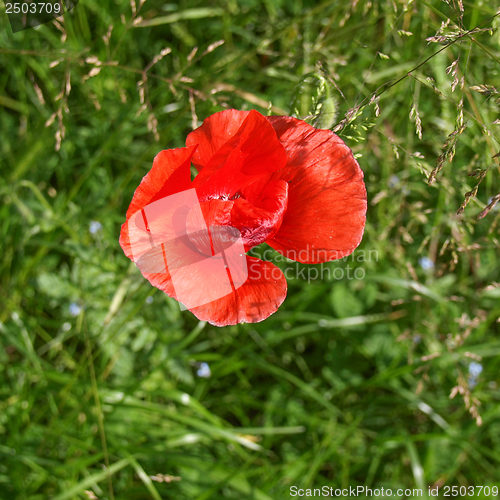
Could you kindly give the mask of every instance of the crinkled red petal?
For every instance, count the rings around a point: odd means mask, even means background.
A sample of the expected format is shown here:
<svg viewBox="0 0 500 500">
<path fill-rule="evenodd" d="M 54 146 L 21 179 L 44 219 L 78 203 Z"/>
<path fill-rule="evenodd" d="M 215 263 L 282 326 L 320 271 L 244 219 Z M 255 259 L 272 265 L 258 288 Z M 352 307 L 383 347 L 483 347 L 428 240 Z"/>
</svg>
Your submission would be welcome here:
<svg viewBox="0 0 500 500">
<path fill-rule="evenodd" d="M 351 151 L 340 138 L 331 131 L 316 129 L 301 120 L 289 117 L 268 117 L 287 153 L 288 161 L 285 168 L 274 174 L 289 183 L 288 207 L 279 230 L 267 243 L 288 258 L 304 263 L 319 263 L 341 258 L 349 254 L 359 245 L 364 231 L 367 203 L 363 174 Z"/>
<path fill-rule="evenodd" d="M 201 127 L 189 134 L 186 143 L 190 146 L 198 146 L 192 160 L 195 164 L 203 167 L 195 178 L 194 185 L 199 191 L 201 196 L 227 195 L 231 197 L 239 189 L 254 180 L 256 176 L 263 175 L 268 176 L 273 172 L 283 167 L 287 162 L 286 154 L 272 126 L 264 116 L 253 110 L 244 115 L 233 110 L 214 114 L 207 119 Z M 240 125 L 234 132 L 235 127 L 221 128 L 228 126 L 227 113 Z M 214 137 L 218 138 L 210 149 L 206 146 L 208 139 Z M 225 120 L 220 121 L 217 116 L 224 113 Z M 201 149 L 203 155 L 198 154 Z"/>
<path fill-rule="evenodd" d="M 207 165 L 209 161 L 222 146 L 228 142 L 238 131 L 243 122 L 250 112 L 228 109 L 214 114 L 205 119 L 201 126 L 188 134 L 186 141 L 186 146 L 198 145 L 192 160 L 194 164 L 200 169 Z"/>
<path fill-rule="evenodd" d="M 258 181 L 242 190 L 242 197 L 235 200 L 231 215 L 231 226 L 237 228 L 240 232 L 247 250 L 266 241 L 267 239 L 272 237 L 280 228 L 287 207 L 288 197 L 288 182 L 281 180 L 266 181 Z"/>
</svg>

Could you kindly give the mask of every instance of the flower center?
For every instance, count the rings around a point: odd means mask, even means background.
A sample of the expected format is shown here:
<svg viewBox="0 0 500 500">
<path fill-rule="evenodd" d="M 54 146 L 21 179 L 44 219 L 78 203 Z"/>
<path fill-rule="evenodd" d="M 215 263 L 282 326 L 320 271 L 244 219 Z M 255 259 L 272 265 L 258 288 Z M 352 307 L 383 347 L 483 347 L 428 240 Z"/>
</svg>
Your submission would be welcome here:
<svg viewBox="0 0 500 500">
<path fill-rule="evenodd" d="M 233 200 L 235 200 L 243 196 L 241 194 L 238 190 L 237 192 L 232 195 L 232 196 L 226 193 L 215 195 L 217 194 L 211 195 L 207 198 L 209 199 L 214 199 L 226 201 Z"/>
</svg>

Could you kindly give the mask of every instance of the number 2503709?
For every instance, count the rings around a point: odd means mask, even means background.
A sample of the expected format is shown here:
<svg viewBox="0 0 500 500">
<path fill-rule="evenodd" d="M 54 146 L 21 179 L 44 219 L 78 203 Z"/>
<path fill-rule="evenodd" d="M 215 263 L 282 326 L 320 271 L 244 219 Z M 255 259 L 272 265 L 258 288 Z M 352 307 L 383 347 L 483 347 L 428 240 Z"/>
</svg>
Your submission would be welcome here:
<svg viewBox="0 0 500 500">
<path fill-rule="evenodd" d="M 490 496 L 497 497 L 499 492 L 499 486 L 451 486 L 445 485 L 442 489 L 440 493 L 445 497 L 468 496 Z"/>
<path fill-rule="evenodd" d="M 50 14 L 55 13 L 57 14 L 62 13 L 62 8 L 60 3 L 40 2 L 16 2 L 12 3 L 6 3 L 6 14 Z"/>
</svg>

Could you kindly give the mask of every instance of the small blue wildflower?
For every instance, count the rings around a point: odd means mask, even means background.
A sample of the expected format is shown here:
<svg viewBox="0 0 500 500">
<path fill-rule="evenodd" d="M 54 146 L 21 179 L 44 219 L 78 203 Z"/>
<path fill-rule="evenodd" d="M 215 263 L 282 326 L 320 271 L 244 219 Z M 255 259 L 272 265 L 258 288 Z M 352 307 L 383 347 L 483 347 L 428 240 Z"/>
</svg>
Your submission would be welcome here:
<svg viewBox="0 0 500 500">
<path fill-rule="evenodd" d="M 469 367 L 468 372 L 469 370 L 468 384 L 471 389 L 475 387 L 476 386 L 478 381 L 478 377 L 481 373 L 483 369 L 482 365 L 480 363 L 474 362 L 469 363 Z"/>
<path fill-rule="evenodd" d="M 82 307 L 78 304 L 76 302 L 72 302 L 69 306 L 69 313 L 73 316 L 77 316 L 81 313 L 82 309 Z"/>
<path fill-rule="evenodd" d="M 148 304 L 152 304 L 154 300 L 153 296 L 148 296 L 145 301 Z"/>
<path fill-rule="evenodd" d="M 419 259 L 419 263 L 423 270 L 424 269 L 425 271 L 432 270 L 434 267 L 434 263 L 430 258 L 426 257 L 423 257 Z"/>
<path fill-rule="evenodd" d="M 472 377 L 476 378 L 481 374 L 483 370 L 483 366 L 479 363 L 475 362 L 471 362 L 468 369 L 469 373 Z"/>
<path fill-rule="evenodd" d="M 210 368 L 208 364 L 204 362 L 201 362 L 199 366 L 197 372 L 197 376 L 201 378 L 208 378 L 211 376 L 211 372 Z"/>
<path fill-rule="evenodd" d="M 89 225 L 89 231 L 91 234 L 95 234 L 102 230 L 102 224 L 98 221 L 91 221 Z"/>
</svg>

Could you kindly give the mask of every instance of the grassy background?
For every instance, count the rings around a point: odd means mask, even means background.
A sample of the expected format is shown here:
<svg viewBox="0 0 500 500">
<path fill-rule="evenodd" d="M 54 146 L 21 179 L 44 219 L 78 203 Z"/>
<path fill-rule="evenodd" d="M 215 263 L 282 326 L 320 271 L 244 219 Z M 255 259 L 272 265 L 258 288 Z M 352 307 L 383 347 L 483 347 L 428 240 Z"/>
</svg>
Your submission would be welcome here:
<svg viewBox="0 0 500 500">
<path fill-rule="evenodd" d="M 130 499 L 289 498 L 289 487 L 352 486 L 422 488 L 428 485 L 491 485 L 500 483 L 500 383 L 498 207 L 477 218 L 498 192 L 498 111 L 500 18 L 490 3 L 480 0 L 305 1 L 144 1 L 142 6 L 108 0 L 84 0 L 57 22 L 12 34 L 6 14 L 0 14 L 0 165 L 0 267 L 0 499 Z M 334 128 L 352 148 L 364 170 L 369 199 L 367 229 L 362 243 L 352 259 L 328 264 L 335 277 L 306 283 L 303 279 L 290 279 L 288 298 L 278 312 L 260 324 L 218 328 L 200 322 L 146 282 L 124 256 L 118 244 L 119 229 L 134 190 L 159 150 L 183 145 L 186 134 L 209 114 L 227 107 L 293 114 L 324 128 Z M 362 275 L 364 279 L 347 279 L 348 266 Z"/>
</svg>

